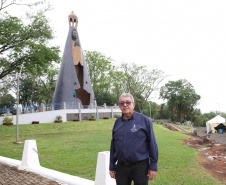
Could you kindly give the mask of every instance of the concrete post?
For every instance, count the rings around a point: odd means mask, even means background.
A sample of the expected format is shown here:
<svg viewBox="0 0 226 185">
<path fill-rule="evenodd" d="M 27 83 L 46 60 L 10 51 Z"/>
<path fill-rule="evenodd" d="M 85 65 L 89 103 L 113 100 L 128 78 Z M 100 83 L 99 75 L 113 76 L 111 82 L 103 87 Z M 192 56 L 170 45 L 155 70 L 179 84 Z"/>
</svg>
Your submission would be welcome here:
<svg viewBox="0 0 226 185">
<path fill-rule="evenodd" d="M 117 107 L 116 102 L 114 106 L 115 106 L 115 110 Z"/>
<path fill-rule="evenodd" d="M 81 111 L 81 107 L 79 102 L 78 104 L 79 114 L 79 121 L 82 121 Z"/>
<path fill-rule="evenodd" d="M 45 112 L 45 106 L 42 102 L 41 105 L 41 112 Z"/>
<path fill-rule="evenodd" d="M 112 107 L 111 110 L 111 118 L 114 118 L 113 109 Z"/>
<path fill-rule="evenodd" d="M 98 107 L 96 107 L 96 120 L 100 119 L 99 118 Z"/>
<path fill-rule="evenodd" d="M 22 114 L 22 106 L 23 105 L 19 104 L 18 109 L 18 113 L 19 115 Z"/>
<path fill-rule="evenodd" d="M 111 178 L 109 174 L 109 165 L 110 157 L 110 153 L 109 151 L 105 151 L 103 152 L 99 152 L 98 155 L 96 171 L 95 180 L 95 185 L 116 185 L 116 183 L 115 179 Z"/>
<path fill-rule="evenodd" d="M 34 113 L 35 108 L 33 107 L 35 106 L 30 106 L 31 113 Z"/>
<path fill-rule="evenodd" d="M 38 154 L 34 151 L 34 148 L 37 152 L 38 151 L 37 149 L 36 140 L 25 140 L 24 148 L 23 152 L 22 161 L 21 165 L 24 166 L 35 166 L 39 167 L 40 166 Z"/>
<path fill-rule="evenodd" d="M 63 102 L 63 109 L 66 109 L 66 102 Z"/>
<path fill-rule="evenodd" d="M 104 109 L 106 109 L 106 103 L 104 103 Z"/>
<path fill-rule="evenodd" d="M 10 111 L 11 110 L 7 109 L 7 116 L 10 116 Z"/>
</svg>

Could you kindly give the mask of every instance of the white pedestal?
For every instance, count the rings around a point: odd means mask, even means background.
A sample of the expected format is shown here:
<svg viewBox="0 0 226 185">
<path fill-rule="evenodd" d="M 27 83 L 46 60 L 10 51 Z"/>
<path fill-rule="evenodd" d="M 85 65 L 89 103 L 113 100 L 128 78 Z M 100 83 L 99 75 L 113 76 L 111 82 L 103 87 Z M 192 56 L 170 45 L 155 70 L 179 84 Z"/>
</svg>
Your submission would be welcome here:
<svg viewBox="0 0 226 185">
<path fill-rule="evenodd" d="M 116 185 L 116 183 L 115 179 L 111 178 L 109 172 L 109 165 L 110 157 L 110 153 L 109 151 L 105 151 L 103 152 L 99 152 L 98 155 L 96 171 L 95 181 L 95 185 Z"/>
<path fill-rule="evenodd" d="M 27 166 L 38 166 L 38 167 L 40 166 L 38 154 L 34 151 L 34 148 L 37 152 L 38 151 L 37 149 L 36 140 L 25 140 L 24 148 L 23 152 L 22 161 L 21 165 L 26 167 Z"/>
</svg>

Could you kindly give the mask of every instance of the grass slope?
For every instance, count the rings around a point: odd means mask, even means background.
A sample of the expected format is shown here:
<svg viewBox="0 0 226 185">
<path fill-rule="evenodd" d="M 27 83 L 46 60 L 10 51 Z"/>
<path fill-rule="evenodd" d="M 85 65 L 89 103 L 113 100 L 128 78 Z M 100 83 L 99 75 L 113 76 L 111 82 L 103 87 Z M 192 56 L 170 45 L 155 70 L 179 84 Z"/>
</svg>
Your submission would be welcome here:
<svg viewBox="0 0 226 185">
<path fill-rule="evenodd" d="M 111 131 L 114 123 L 114 119 L 76 122 L 54 123 L 50 123 L 34 125 L 19 125 L 19 131 L 20 141 L 24 141 L 30 139 L 34 139 L 36 140 L 39 153 L 54 164 L 69 169 L 80 169 L 96 165 L 98 152 L 109 151 L 110 147 Z M 204 168 L 199 166 L 196 151 L 192 148 L 184 146 L 180 140 L 190 138 L 180 132 L 170 131 L 158 124 L 154 124 L 154 129 L 159 149 L 159 160 L 158 165 L 159 171 L 155 180 L 148 184 L 160 184 L 164 185 L 169 184 L 175 185 L 189 184 L 196 185 L 204 184 L 213 185 L 221 184 L 207 173 Z M 0 125 L 0 156 L 21 160 L 22 159 L 23 145 L 16 145 L 12 143 L 16 141 L 16 126 L 8 126 Z M 89 169 L 78 171 L 60 169 L 48 163 L 39 157 L 41 166 L 59 171 L 91 180 L 95 180 L 95 167 Z"/>
</svg>

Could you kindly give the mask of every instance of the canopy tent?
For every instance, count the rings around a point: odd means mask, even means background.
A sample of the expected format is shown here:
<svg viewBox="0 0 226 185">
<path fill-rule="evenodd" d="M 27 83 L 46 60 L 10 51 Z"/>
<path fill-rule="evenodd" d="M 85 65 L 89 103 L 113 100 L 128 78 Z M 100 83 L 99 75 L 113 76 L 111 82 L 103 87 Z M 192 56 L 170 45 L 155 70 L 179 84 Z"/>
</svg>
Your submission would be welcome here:
<svg viewBox="0 0 226 185">
<path fill-rule="evenodd" d="M 222 123 L 226 126 L 226 119 L 222 117 L 219 115 L 217 115 L 217 116 L 206 122 L 206 125 L 207 133 L 210 133 L 211 130 L 213 134 L 214 132 L 215 134 L 215 128 L 213 127 L 215 127 Z"/>
</svg>

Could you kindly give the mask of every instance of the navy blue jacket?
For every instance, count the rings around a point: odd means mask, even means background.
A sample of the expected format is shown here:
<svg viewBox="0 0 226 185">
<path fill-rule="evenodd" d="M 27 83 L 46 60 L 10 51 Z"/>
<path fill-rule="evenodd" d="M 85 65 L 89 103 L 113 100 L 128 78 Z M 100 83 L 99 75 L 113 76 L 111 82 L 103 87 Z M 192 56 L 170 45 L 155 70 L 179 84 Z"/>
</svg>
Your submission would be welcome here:
<svg viewBox="0 0 226 185">
<path fill-rule="evenodd" d="M 126 120 L 121 116 L 116 120 L 113 128 L 112 135 L 110 154 L 110 162 L 109 171 L 115 171 L 114 169 L 116 161 L 123 162 L 135 162 L 149 158 L 150 158 L 150 163 L 149 170 L 157 171 L 158 151 L 157 143 L 155 137 L 151 120 L 146 116 L 142 114 L 138 113 L 134 111 L 133 115 L 130 119 Z"/>
</svg>

